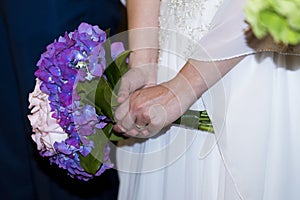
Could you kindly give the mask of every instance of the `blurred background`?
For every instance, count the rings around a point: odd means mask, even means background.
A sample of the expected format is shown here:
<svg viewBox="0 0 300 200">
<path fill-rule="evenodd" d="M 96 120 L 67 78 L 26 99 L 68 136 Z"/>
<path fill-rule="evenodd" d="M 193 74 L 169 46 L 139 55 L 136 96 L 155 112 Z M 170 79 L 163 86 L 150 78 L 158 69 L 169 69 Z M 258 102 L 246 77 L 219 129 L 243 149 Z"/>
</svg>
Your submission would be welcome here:
<svg viewBox="0 0 300 200">
<path fill-rule="evenodd" d="M 1 115 L 0 120 L 0 195 L 1 199 L 16 199 L 29 200 L 40 199 L 47 200 L 58 199 L 71 200 L 88 199 L 116 199 L 117 195 L 119 182 L 116 170 L 108 170 L 102 175 L 88 182 L 78 181 L 67 176 L 66 172 L 55 166 L 51 166 L 48 159 L 40 157 L 35 145 L 31 139 L 31 128 L 27 117 L 28 111 L 28 94 L 33 91 L 35 81 L 34 72 L 37 68 L 36 64 L 48 44 L 52 43 L 54 39 L 68 31 L 73 31 L 82 22 L 98 25 L 103 30 L 111 28 L 111 36 L 126 29 L 126 22 L 125 9 L 118 0 L 29 0 L 25 1 L 19 0 L 0 0 L 0 65 L 1 69 L 0 88 L 1 95 L 0 100 Z"/>
</svg>

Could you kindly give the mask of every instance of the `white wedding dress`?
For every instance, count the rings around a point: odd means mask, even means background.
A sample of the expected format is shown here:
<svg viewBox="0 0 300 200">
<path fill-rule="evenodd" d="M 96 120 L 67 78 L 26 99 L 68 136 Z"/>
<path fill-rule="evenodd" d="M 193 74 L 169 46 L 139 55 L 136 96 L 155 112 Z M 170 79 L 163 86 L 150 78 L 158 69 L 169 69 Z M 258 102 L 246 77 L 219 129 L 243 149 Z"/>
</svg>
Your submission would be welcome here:
<svg viewBox="0 0 300 200">
<path fill-rule="evenodd" d="M 253 50 L 247 45 L 243 38 L 243 10 L 244 0 L 161 0 L 160 29 L 160 71 L 158 76 L 160 81 L 169 80 L 180 69 L 188 58 L 203 60 L 223 60 L 245 54 L 250 54 L 244 59 L 220 81 L 211 88 L 193 105 L 192 109 L 207 109 L 212 119 L 216 131 L 215 135 L 209 133 L 173 126 L 161 134 L 146 141 L 135 139 L 122 142 L 117 150 L 117 163 L 120 179 L 119 200 L 234 200 L 238 199 L 253 200 L 293 200 L 300 199 L 300 156 L 297 155 L 300 150 L 300 123 L 296 120 L 300 119 L 300 93 L 298 88 L 300 84 L 300 58 L 290 56 L 286 57 L 271 53 L 252 54 Z"/>
</svg>

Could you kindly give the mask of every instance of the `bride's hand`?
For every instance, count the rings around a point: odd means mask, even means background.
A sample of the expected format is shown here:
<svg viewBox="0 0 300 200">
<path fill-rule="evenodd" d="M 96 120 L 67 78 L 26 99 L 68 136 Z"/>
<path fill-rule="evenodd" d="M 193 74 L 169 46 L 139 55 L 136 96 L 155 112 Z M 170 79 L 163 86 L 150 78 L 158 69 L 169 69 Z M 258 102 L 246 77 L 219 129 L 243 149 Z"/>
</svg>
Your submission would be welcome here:
<svg viewBox="0 0 300 200">
<path fill-rule="evenodd" d="M 130 54 L 129 63 L 130 70 L 122 76 L 122 77 L 118 94 L 118 101 L 119 103 L 123 103 L 129 96 L 133 92 L 138 89 L 155 85 L 157 81 L 157 50 L 145 49 L 147 50 L 141 50 L 135 51 Z"/>
<path fill-rule="evenodd" d="M 181 116 L 197 98 L 193 89 L 189 86 L 189 82 L 182 76 L 179 75 L 171 80 L 162 84 L 142 89 L 136 91 L 118 107 L 115 113 L 115 116 L 117 124 L 115 127 L 116 130 L 121 130 L 130 136 L 141 137 L 149 137 L 154 135 L 160 131 L 163 128 L 169 125 Z"/>
</svg>

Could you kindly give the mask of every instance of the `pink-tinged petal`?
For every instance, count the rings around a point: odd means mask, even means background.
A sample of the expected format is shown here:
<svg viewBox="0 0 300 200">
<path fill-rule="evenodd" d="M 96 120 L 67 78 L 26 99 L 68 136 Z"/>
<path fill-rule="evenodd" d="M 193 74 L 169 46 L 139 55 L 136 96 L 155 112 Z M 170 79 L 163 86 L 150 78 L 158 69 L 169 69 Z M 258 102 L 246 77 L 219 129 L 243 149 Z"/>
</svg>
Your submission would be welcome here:
<svg viewBox="0 0 300 200">
<path fill-rule="evenodd" d="M 32 127 L 32 131 L 36 133 L 31 136 L 33 140 L 37 145 L 37 149 L 43 151 L 44 155 L 53 155 L 55 152 L 54 146 L 53 146 L 55 142 L 60 142 L 68 138 L 68 136 L 59 125 L 56 120 L 52 117 L 53 113 L 51 109 L 49 104 L 48 95 L 44 93 L 40 90 L 41 81 L 38 79 L 36 79 L 36 85 L 34 90 L 29 96 L 30 108 L 32 108 L 31 113 L 28 117 Z M 46 151 L 49 153 L 45 153 Z"/>
</svg>

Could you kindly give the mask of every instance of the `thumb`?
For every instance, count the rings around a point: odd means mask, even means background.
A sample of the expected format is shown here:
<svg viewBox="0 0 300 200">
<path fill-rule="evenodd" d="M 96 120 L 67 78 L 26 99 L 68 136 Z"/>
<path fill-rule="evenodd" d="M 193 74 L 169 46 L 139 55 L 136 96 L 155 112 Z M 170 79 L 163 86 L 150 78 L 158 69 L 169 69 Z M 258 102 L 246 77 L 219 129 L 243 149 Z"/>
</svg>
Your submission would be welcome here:
<svg viewBox="0 0 300 200">
<path fill-rule="evenodd" d="M 126 81 L 127 82 L 122 81 L 122 82 L 119 89 L 118 93 L 118 97 L 117 99 L 118 103 L 122 104 L 120 103 L 122 103 L 129 97 L 130 93 L 130 84 Z"/>
</svg>

